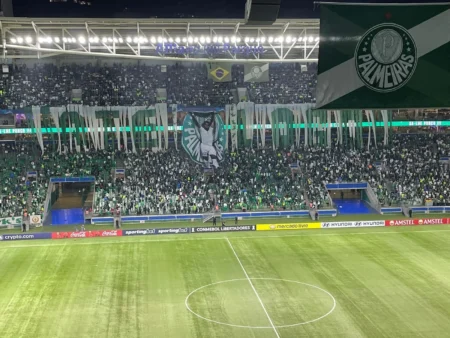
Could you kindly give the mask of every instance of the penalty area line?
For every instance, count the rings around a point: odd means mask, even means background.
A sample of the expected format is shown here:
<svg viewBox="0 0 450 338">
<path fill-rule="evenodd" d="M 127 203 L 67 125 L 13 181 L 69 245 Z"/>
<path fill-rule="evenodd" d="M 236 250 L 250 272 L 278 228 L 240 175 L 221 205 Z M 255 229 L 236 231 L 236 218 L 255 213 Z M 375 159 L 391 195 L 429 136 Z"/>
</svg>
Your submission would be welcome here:
<svg viewBox="0 0 450 338">
<path fill-rule="evenodd" d="M 265 306 L 257 291 L 252 282 L 240 259 L 230 241 L 227 236 L 226 238 L 225 238 L 229 245 L 245 275 L 250 285 L 259 301 L 259 302 L 267 317 L 271 326 L 273 329 L 275 333 L 277 338 L 281 338 L 270 316 L 267 311 Z"/>
</svg>

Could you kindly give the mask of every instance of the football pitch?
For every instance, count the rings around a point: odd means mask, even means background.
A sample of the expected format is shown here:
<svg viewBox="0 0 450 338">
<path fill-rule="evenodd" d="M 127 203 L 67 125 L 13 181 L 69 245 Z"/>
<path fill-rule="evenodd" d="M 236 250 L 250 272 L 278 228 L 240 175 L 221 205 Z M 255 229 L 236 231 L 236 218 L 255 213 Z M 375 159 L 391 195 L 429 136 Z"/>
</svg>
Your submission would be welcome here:
<svg viewBox="0 0 450 338">
<path fill-rule="evenodd" d="M 87 337 L 218 338 L 375 337 L 450 337 L 450 226 L 438 226 L 308 230 L 296 231 L 156 236 L 7 242 L 0 243 L 0 336 L 6 338 L 33 337 Z"/>
</svg>

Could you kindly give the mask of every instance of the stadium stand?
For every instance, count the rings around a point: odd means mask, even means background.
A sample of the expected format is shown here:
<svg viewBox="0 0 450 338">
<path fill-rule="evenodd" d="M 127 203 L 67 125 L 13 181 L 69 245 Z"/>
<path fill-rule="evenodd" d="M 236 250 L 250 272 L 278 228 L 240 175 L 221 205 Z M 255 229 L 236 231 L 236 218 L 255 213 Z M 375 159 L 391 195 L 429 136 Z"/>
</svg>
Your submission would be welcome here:
<svg viewBox="0 0 450 338">
<path fill-rule="evenodd" d="M 115 64 L 111 66 L 90 64 L 86 65 L 74 64 L 58 66 L 51 64 L 29 66 L 21 65 L 13 67 L 10 76 L 3 79 L 4 94 L 3 105 L 9 108 L 18 108 L 33 105 L 48 106 L 58 106 L 72 103 L 71 89 L 82 89 L 82 104 L 93 106 L 128 105 L 145 106 L 158 102 L 156 88 L 167 88 L 167 102 L 187 105 L 224 106 L 234 100 L 232 90 L 245 85 L 249 93 L 248 99 L 256 103 L 290 103 L 315 102 L 314 94 L 316 82 L 316 66 L 308 65 L 308 71 L 302 71 L 300 64 L 270 64 L 270 82 L 244 83 L 244 71 L 242 65 L 232 65 L 232 80 L 228 82 L 214 82 L 208 77 L 206 64 L 181 65 L 177 64 L 167 66 L 166 72 L 162 72 L 160 65 L 129 65 Z"/>
<path fill-rule="evenodd" d="M 145 149 L 137 153 L 108 150 L 70 153 L 67 148 L 62 156 L 47 144 L 44 157 L 26 135 L 16 135 L 16 145 L 2 144 L 0 148 L 1 173 L 3 181 L 0 210 L 1 217 L 20 215 L 24 208 L 28 208 L 30 214 L 42 214 L 50 177 L 79 176 L 96 176 L 94 214 L 107 215 L 119 205 L 125 215 L 133 214 L 209 212 L 217 203 L 224 211 L 240 209 L 298 209 L 313 205 L 319 207 L 331 207 L 325 183 L 367 181 L 376 192 L 382 205 L 388 206 L 403 203 L 421 206 L 425 200 L 433 200 L 434 205 L 450 205 L 449 174 L 439 163 L 440 156 L 448 156 L 450 149 L 450 137 L 445 134 L 427 134 L 431 131 L 427 127 L 422 134 L 394 136 L 388 147 L 380 143 L 369 151 L 343 148 L 299 147 L 288 149 L 241 149 L 236 153 L 229 153 L 213 177 L 204 176 L 200 167 L 189 160 L 183 151 L 172 149 L 155 153 Z M 71 89 L 82 88 L 82 103 L 90 106 L 127 105 L 147 105 L 158 103 L 157 88 L 167 88 L 167 102 L 195 106 L 223 106 L 236 100 L 233 91 L 243 85 L 247 88 L 250 101 L 257 103 L 282 103 L 315 102 L 316 67 L 308 64 L 307 69 L 299 64 L 271 64 L 269 82 L 244 83 L 244 66 L 233 65 L 231 82 L 222 83 L 209 80 L 205 64 L 169 65 L 164 72 L 160 65 L 82 65 L 76 64 L 60 66 L 46 64 L 33 66 L 15 66 L 9 77 L 3 78 L 4 91 L 3 105 L 12 108 L 39 105 L 57 106 L 72 103 Z M 127 172 L 124 179 L 113 179 L 111 172 L 119 160 Z M 413 112 L 402 112 L 394 114 L 394 119 L 414 120 L 417 114 Z M 301 174 L 292 176 L 288 164 L 299 161 Z M 436 114 L 426 112 L 419 117 L 426 120 L 436 119 Z M 37 179 L 27 179 L 27 170 L 37 170 Z M 441 110 L 438 119 L 450 118 L 449 111 Z M 16 122 L 18 127 L 27 127 L 27 120 Z M 374 162 L 383 162 L 382 166 L 377 168 Z"/>
<path fill-rule="evenodd" d="M 384 147 L 381 143 L 370 151 L 316 148 L 282 149 L 275 151 L 271 149 L 244 149 L 236 153 L 231 153 L 213 177 L 204 176 L 200 167 L 187 159 L 184 152 L 173 149 L 155 153 L 145 150 L 138 154 L 108 150 L 59 154 L 48 149 L 42 158 L 36 148 L 26 143 L 22 146 L 1 146 L 1 153 L 3 185 L 0 212 L 2 217 L 17 215 L 26 207 L 30 214 L 41 214 L 50 176 L 93 176 L 97 177 L 94 213 L 100 215 L 108 215 L 119 205 L 125 214 L 147 214 L 208 212 L 217 203 L 223 211 L 269 209 L 302 209 L 308 202 L 320 207 L 329 207 L 325 183 L 368 181 L 375 190 L 381 203 L 386 206 L 406 202 L 412 205 L 422 205 L 425 199 L 433 200 L 434 205 L 450 205 L 449 174 L 439 163 L 439 158 L 450 152 L 450 137 L 444 134 L 418 135 L 396 135 L 389 147 Z M 126 178 L 114 180 L 111 173 L 117 161 L 124 163 Z M 301 174 L 292 177 L 288 165 L 296 161 L 300 162 Z M 31 169 L 39 173 L 35 180 L 27 179 L 24 172 Z M 374 164 L 379 159 L 384 165 L 377 169 Z"/>
</svg>

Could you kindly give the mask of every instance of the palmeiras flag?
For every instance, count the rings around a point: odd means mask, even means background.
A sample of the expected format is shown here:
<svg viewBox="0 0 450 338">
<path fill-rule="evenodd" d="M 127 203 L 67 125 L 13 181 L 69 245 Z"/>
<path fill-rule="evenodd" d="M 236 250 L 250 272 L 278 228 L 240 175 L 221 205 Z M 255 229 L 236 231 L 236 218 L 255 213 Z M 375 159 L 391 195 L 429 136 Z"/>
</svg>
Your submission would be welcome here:
<svg viewBox="0 0 450 338">
<path fill-rule="evenodd" d="M 269 64 L 267 63 L 265 64 L 245 64 L 244 67 L 244 82 L 268 82 L 269 80 Z"/>
<path fill-rule="evenodd" d="M 316 108 L 327 109 L 351 109 L 428 108 L 450 107 L 450 4 L 367 4 L 341 4 L 321 3 L 320 41 Z"/>
</svg>

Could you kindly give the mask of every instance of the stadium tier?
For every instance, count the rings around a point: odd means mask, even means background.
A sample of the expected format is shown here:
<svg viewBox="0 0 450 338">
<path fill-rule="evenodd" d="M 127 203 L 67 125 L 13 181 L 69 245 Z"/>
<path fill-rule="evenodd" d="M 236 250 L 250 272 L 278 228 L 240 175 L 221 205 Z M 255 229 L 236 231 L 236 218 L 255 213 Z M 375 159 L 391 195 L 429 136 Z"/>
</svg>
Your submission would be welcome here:
<svg viewBox="0 0 450 338">
<path fill-rule="evenodd" d="M 91 216 L 109 216 L 119 208 L 124 215 L 209 213 L 218 206 L 222 212 L 241 210 L 306 210 L 339 208 L 325 185 L 342 182 L 367 182 L 373 194 L 371 206 L 378 213 L 383 206 L 448 205 L 450 201 L 448 186 L 448 163 L 449 141 L 448 135 L 440 133 L 447 124 L 448 110 L 360 110 L 328 111 L 314 110 L 317 67 L 311 64 L 271 64 L 262 74 L 259 81 L 248 81 L 248 68 L 242 65 L 214 66 L 206 63 L 169 65 L 131 64 L 71 64 L 58 66 L 50 64 L 15 65 L 3 79 L 3 142 L 1 146 L 3 184 L 0 217 L 20 216 L 23 210 L 46 219 L 52 207 L 64 194 L 62 188 L 49 184 L 52 177 L 95 177 L 95 184 L 83 186 L 64 195 L 75 193 Z M 220 76 L 229 77 L 229 81 L 220 82 L 216 73 L 220 67 Z"/>
<path fill-rule="evenodd" d="M 314 64 L 305 65 L 295 64 L 271 64 L 267 81 L 263 82 L 244 82 L 244 65 L 232 65 L 229 81 L 219 82 L 209 75 L 208 64 L 203 63 L 187 65 L 179 64 L 162 67 L 158 65 L 131 65 L 115 64 L 111 66 L 105 66 L 99 63 L 86 65 L 72 64 L 57 66 L 50 64 L 28 66 L 19 64 L 10 67 L 9 75 L 3 78 L 3 92 L 0 99 L 4 108 L 15 109 L 34 105 L 41 106 L 59 106 L 74 103 L 79 103 L 90 106 L 148 106 L 159 102 L 163 102 L 193 106 L 223 106 L 245 100 L 257 103 L 292 103 L 315 102 L 314 96 L 317 70 Z M 81 90 L 82 96 L 74 100 L 72 90 Z M 237 93 L 238 87 L 247 91 L 240 99 Z M 166 95 L 158 95 L 158 89 L 166 90 Z"/>
<path fill-rule="evenodd" d="M 389 145 L 384 146 L 382 142 L 369 150 L 335 146 L 328 148 L 318 145 L 274 149 L 270 147 L 262 148 L 244 148 L 234 152 L 226 151 L 220 164 L 212 176 L 203 174 L 203 165 L 196 164 L 186 151 L 173 148 L 154 152 L 149 149 L 142 149 L 137 152 L 109 148 L 70 152 L 68 145 L 61 153 L 50 144 L 45 145 L 43 157 L 37 143 L 23 142 L 13 145 L 1 144 L 3 186 L 0 211 L 2 217 L 19 216 L 24 208 L 33 214 L 43 216 L 50 177 L 77 177 L 96 176 L 92 208 L 95 215 L 110 215 L 119 207 L 125 215 L 207 213 L 217 204 L 222 211 L 291 210 L 309 209 L 311 204 L 320 208 L 331 208 L 333 203 L 325 184 L 340 182 L 368 182 L 376 194 L 381 206 L 391 206 L 403 203 L 410 205 L 422 205 L 429 200 L 435 205 L 448 205 L 450 201 L 448 166 L 442 164 L 440 160 L 450 152 L 450 138 L 447 134 L 419 135 L 398 134 L 394 136 Z M 297 174 L 290 171 L 292 163 L 298 163 L 300 169 Z M 124 176 L 112 174 L 115 168 L 124 168 Z"/>
</svg>

